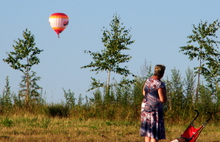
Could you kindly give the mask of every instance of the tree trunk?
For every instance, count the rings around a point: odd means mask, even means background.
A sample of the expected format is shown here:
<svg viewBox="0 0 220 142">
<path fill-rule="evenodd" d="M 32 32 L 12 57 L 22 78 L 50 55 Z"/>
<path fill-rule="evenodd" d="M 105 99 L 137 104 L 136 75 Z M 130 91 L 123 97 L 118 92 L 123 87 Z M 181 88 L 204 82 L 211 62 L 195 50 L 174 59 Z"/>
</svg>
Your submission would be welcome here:
<svg viewBox="0 0 220 142">
<path fill-rule="evenodd" d="M 196 97 L 195 95 L 196 99 L 195 97 L 195 103 L 199 102 L 198 101 L 198 95 L 200 83 L 200 78 L 201 64 L 201 58 L 199 62 L 200 66 L 199 64 L 198 77 L 198 79 L 196 91 Z"/>
<path fill-rule="evenodd" d="M 109 90 L 110 78 L 110 71 L 108 71 L 108 75 L 107 84 L 107 92 Z"/>
<path fill-rule="evenodd" d="M 29 87 L 30 89 L 29 84 L 30 86 L 29 79 L 29 73 L 27 69 L 26 74 L 26 93 L 25 102 L 28 108 L 29 106 Z"/>
</svg>

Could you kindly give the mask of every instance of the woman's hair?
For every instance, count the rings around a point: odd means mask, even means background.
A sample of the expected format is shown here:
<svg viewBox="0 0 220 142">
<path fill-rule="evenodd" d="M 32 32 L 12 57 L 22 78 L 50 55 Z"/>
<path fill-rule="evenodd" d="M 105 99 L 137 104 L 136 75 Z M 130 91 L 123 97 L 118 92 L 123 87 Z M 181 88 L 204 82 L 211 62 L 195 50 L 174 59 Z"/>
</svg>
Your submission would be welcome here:
<svg viewBox="0 0 220 142">
<path fill-rule="evenodd" d="M 154 75 L 156 76 L 163 77 L 166 67 L 163 65 L 156 65 L 154 69 Z"/>
</svg>

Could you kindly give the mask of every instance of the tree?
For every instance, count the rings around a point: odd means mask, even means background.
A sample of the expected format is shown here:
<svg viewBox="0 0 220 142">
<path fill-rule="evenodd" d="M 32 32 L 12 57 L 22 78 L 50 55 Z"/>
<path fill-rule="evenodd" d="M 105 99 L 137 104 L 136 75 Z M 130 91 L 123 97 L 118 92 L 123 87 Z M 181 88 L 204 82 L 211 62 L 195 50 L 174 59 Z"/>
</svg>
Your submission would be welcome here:
<svg viewBox="0 0 220 142">
<path fill-rule="evenodd" d="M 141 77 L 142 77 L 144 81 L 148 78 L 152 76 L 153 76 L 152 69 L 152 65 L 148 65 L 147 62 L 147 60 L 145 60 L 143 66 L 141 68 Z"/>
<path fill-rule="evenodd" d="M 220 70 L 219 72 L 220 64 L 220 53 L 217 49 L 219 48 L 218 45 L 220 42 L 216 40 L 217 36 L 216 33 L 219 28 L 220 24 L 219 24 L 218 20 L 217 20 L 210 24 L 206 23 L 208 22 L 203 22 L 201 21 L 197 27 L 193 24 L 193 31 L 192 29 L 193 34 L 188 36 L 189 42 L 188 40 L 189 45 L 180 47 L 180 52 L 183 52 L 183 54 L 188 55 L 190 60 L 192 60 L 196 58 L 199 62 L 199 66 L 194 68 L 195 71 L 198 76 L 198 80 L 196 92 L 196 101 L 198 101 L 198 89 L 200 85 L 200 74 L 203 75 L 206 80 L 210 85 L 211 89 L 212 88 L 215 92 L 217 87 L 218 89 L 218 83 L 216 83 L 220 81 Z M 199 46 L 191 45 L 192 43 L 197 43 L 198 45 Z M 214 88 L 213 83 L 213 81 L 215 86 Z"/>
<path fill-rule="evenodd" d="M 104 27 L 102 41 L 104 45 L 105 49 L 100 51 L 102 52 L 101 53 L 97 52 L 87 51 L 85 51 L 85 53 L 89 53 L 91 57 L 92 55 L 93 61 L 88 65 L 86 65 L 80 68 L 93 68 L 89 71 L 95 71 L 97 74 L 102 71 L 106 71 L 108 74 L 107 82 L 106 85 L 108 89 L 107 88 L 107 92 L 110 87 L 110 76 L 111 72 L 121 75 L 125 77 L 126 77 L 133 74 L 126 68 L 128 68 L 127 66 L 121 67 L 119 66 L 123 63 L 124 63 L 128 62 L 131 58 L 131 56 L 124 54 L 120 53 L 124 50 L 130 50 L 127 46 L 132 44 L 133 42 L 134 44 L 134 40 L 131 40 L 131 35 L 129 35 L 130 29 L 126 30 L 124 26 L 120 22 L 120 18 L 118 15 L 114 15 L 112 20 L 110 24 L 111 30 L 109 30 Z M 92 87 L 88 90 L 91 90 L 100 87 L 104 87 L 105 83 L 95 79 L 96 78 L 91 78 L 92 80 Z M 120 85 L 132 83 L 132 80 L 129 80 L 125 79 L 119 84 L 122 84 Z"/>
<path fill-rule="evenodd" d="M 192 108 L 192 106 L 195 100 L 194 99 L 195 82 L 194 74 L 193 70 L 192 70 L 188 67 L 185 73 L 186 75 L 185 79 L 184 77 L 185 94 L 186 98 L 185 102 L 187 105 L 188 106 L 191 108 Z"/>
<path fill-rule="evenodd" d="M 21 71 L 24 75 L 26 79 L 26 90 L 25 101 L 26 105 L 29 105 L 30 97 L 30 93 L 31 93 L 29 89 L 30 87 L 30 77 L 29 72 L 30 72 L 33 65 L 40 63 L 40 59 L 36 56 L 41 53 L 44 50 L 41 50 L 37 47 L 35 47 L 35 39 L 33 34 L 31 34 L 31 33 L 27 28 L 24 32 L 23 30 L 23 35 L 24 39 L 19 39 L 18 37 L 18 41 L 13 41 L 17 44 L 15 45 L 13 45 L 14 51 L 7 53 L 8 57 L 5 59 L 3 59 L 3 61 L 9 64 L 13 69 Z"/>
<path fill-rule="evenodd" d="M 64 92 L 64 96 L 66 100 L 66 104 L 68 108 L 73 108 L 76 104 L 75 105 L 76 98 L 73 96 L 75 96 L 74 92 L 73 92 L 69 89 L 67 93 L 67 91 L 63 89 Z"/>
<path fill-rule="evenodd" d="M 168 107 L 166 108 L 169 109 L 171 112 L 173 109 L 173 99 L 172 86 L 172 82 L 170 81 L 168 75 L 165 81 L 164 81 L 166 85 L 166 90 L 167 98 L 168 100 L 166 104 L 168 105 L 164 107 Z"/>
<path fill-rule="evenodd" d="M 83 101 L 82 94 L 79 94 L 78 101 L 78 106 L 80 106 L 81 107 L 83 103 Z"/>
<path fill-rule="evenodd" d="M 41 80 L 40 79 L 40 77 L 36 76 L 36 72 L 32 71 L 31 73 L 33 74 L 25 75 L 22 77 L 22 81 L 20 82 L 20 86 L 21 90 L 19 90 L 19 97 L 23 97 L 25 98 L 25 102 L 28 102 L 30 104 L 42 103 L 43 100 L 41 96 L 41 92 L 38 91 L 42 91 L 42 87 L 41 87 L 37 84 L 37 81 Z M 26 88 L 27 86 L 26 87 L 27 82 L 27 77 L 29 77 L 29 83 L 28 87 L 30 88 Z M 29 94 L 30 95 L 26 96 L 26 93 L 28 89 Z"/>
<path fill-rule="evenodd" d="M 1 99 L 0 100 L 0 105 L 3 112 L 6 112 L 10 110 L 12 106 L 12 102 L 11 97 L 12 97 L 11 88 L 9 84 L 9 78 L 7 75 L 6 80 L 6 84 L 3 90 L 3 95 Z"/>
<path fill-rule="evenodd" d="M 180 111 L 183 107 L 183 102 L 184 98 L 183 93 L 183 83 L 181 79 L 181 76 L 180 71 L 174 68 L 174 69 L 171 70 L 172 74 L 171 75 L 171 79 L 170 84 L 171 82 L 170 86 L 171 85 L 169 89 L 171 89 L 170 91 L 171 95 L 170 93 L 171 96 L 172 108 L 176 108 L 176 111 Z M 177 109 L 178 108 L 180 109 Z"/>
</svg>

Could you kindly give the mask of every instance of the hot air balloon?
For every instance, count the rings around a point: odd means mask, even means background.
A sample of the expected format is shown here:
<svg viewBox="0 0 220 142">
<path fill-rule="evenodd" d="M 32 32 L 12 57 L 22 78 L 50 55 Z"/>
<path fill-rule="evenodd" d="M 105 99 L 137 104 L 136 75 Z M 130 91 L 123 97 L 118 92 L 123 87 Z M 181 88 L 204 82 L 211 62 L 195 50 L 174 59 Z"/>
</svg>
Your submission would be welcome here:
<svg viewBox="0 0 220 142">
<path fill-rule="evenodd" d="M 59 34 L 66 28 L 69 22 L 69 19 L 67 15 L 63 13 L 54 13 L 49 17 L 49 21 L 50 25 L 55 32 L 57 33 L 59 39 Z"/>
</svg>

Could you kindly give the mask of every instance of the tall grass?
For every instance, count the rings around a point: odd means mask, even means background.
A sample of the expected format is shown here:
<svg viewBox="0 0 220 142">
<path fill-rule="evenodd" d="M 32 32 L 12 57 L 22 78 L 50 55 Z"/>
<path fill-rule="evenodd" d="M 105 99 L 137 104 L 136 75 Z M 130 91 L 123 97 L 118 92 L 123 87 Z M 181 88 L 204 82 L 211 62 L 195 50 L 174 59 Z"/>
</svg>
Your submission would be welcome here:
<svg viewBox="0 0 220 142">
<path fill-rule="evenodd" d="M 22 116 L 17 115 L 13 115 L 9 117 L 5 116 L 0 116 L 0 141 L 27 142 L 64 142 L 70 141 L 71 142 L 96 142 L 100 141 L 111 142 L 141 142 L 145 138 L 139 137 L 139 121 L 116 121 L 96 119 L 86 119 L 88 120 L 77 119 L 69 117 L 65 118 L 55 117 L 49 117 L 41 115 L 36 115 L 26 114 Z M 198 142 L 219 142 L 220 129 L 219 125 L 214 125 L 213 123 L 209 123 L 204 129 L 199 137 Z M 167 139 L 161 142 L 167 142 L 180 136 L 186 128 L 188 124 L 173 124 L 166 121 L 166 131 Z"/>
</svg>

